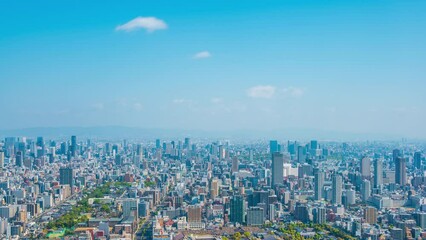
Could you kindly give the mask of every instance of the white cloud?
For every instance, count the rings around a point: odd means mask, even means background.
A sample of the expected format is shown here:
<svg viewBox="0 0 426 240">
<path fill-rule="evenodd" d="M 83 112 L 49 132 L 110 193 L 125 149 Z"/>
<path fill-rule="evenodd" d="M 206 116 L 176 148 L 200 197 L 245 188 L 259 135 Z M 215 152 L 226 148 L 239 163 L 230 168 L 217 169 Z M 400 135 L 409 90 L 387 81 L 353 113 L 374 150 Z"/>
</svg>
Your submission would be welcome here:
<svg viewBox="0 0 426 240">
<path fill-rule="evenodd" d="M 141 111 L 143 109 L 143 105 L 140 103 L 137 102 L 133 104 L 133 106 L 134 110 L 139 111 Z"/>
<path fill-rule="evenodd" d="M 202 59 L 209 58 L 211 57 L 211 53 L 208 51 L 203 51 L 199 52 L 195 54 L 194 53 L 193 59 Z"/>
<path fill-rule="evenodd" d="M 167 24 L 162 20 L 155 17 L 138 17 L 122 25 L 117 26 L 115 30 L 118 31 L 122 31 L 129 32 L 141 29 L 145 29 L 148 32 L 153 32 L 157 30 L 160 30 L 167 29 Z"/>
<path fill-rule="evenodd" d="M 173 99 L 172 103 L 173 102 L 175 104 L 179 104 L 192 103 L 192 102 L 191 100 L 180 98 L 182 99 Z"/>
<path fill-rule="evenodd" d="M 294 97 L 299 97 L 303 95 L 304 94 L 304 90 L 300 88 L 294 87 L 287 87 L 289 88 L 284 88 L 283 91 L 285 94 L 288 94 Z"/>
<path fill-rule="evenodd" d="M 216 104 L 222 103 L 223 101 L 223 99 L 221 98 L 212 98 L 211 101 L 211 103 Z"/>
<path fill-rule="evenodd" d="M 260 85 L 249 88 L 247 91 L 247 95 L 250 97 L 255 98 L 264 98 L 268 99 L 273 97 L 274 96 L 276 91 L 276 87 L 269 85 Z"/>
<path fill-rule="evenodd" d="M 104 109 L 104 104 L 102 103 L 96 103 L 91 106 L 94 110 L 100 111 Z"/>
</svg>

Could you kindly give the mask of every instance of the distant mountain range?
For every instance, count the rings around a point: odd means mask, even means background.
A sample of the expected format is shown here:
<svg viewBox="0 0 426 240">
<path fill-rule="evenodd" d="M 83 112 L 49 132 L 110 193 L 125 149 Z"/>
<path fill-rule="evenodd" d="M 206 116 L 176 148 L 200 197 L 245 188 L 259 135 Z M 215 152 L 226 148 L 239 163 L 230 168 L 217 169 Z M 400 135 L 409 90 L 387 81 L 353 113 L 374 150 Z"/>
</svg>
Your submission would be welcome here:
<svg viewBox="0 0 426 240">
<path fill-rule="evenodd" d="M 370 133 L 366 134 L 356 133 L 347 133 L 343 132 L 308 129 L 266 130 L 268 131 L 255 130 L 238 130 L 224 131 L 202 130 L 187 130 L 167 129 L 145 128 L 117 126 L 102 126 L 98 127 L 41 127 L 6 130 L 0 130 L 0 137 L 17 136 L 35 137 L 40 136 L 47 138 L 68 138 L 72 135 L 76 135 L 80 137 L 111 139 L 123 138 L 138 139 L 151 139 L 160 138 L 165 139 L 191 137 L 196 138 L 221 139 L 244 139 L 248 140 L 259 139 L 273 139 L 284 140 L 288 139 L 295 140 L 307 140 L 314 139 L 326 141 L 346 141 L 369 140 L 401 140 L 403 136 L 396 136 Z"/>
</svg>

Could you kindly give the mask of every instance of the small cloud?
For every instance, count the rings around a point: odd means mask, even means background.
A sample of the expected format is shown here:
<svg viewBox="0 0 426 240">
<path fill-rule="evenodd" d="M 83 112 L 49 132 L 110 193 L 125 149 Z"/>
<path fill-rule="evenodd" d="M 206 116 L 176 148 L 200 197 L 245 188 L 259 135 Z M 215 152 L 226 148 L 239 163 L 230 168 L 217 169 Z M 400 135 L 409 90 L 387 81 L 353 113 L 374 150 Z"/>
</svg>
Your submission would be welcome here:
<svg viewBox="0 0 426 240">
<path fill-rule="evenodd" d="M 221 98 L 212 98 L 211 101 L 211 103 L 216 104 L 222 103 L 223 101 L 223 99 Z"/>
<path fill-rule="evenodd" d="M 95 110 L 100 111 L 104 109 L 104 104 L 102 103 L 96 103 L 92 105 L 92 108 Z"/>
<path fill-rule="evenodd" d="M 291 96 L 295 97 L 299 97 L 303 95 L 304 94 L 304 90 L 300 88 L 292 87 L 287 87 L 289 88 L 284 88 L 283 91 L 285 94 L 289 94 Z"/>
<path fill-rule="evenodd" d="M 142 104 L 137 102 L 138 103 L 134 103 L 133 105 L 133 109 L 137 111 L 141 111 L 143 109 L 143 105 Z"/>
<path fill-rule="evenodd" d="M 210 58 L 211 56 L 210 52 L 206 51 L 201 51 L 203 52 L 199 52 L 195 54 L 194 53 L 193 59 L 201 59 Z"/>
<path fill-rule="evenodd" d="M 268 85 L 259 85 L 249 88 L 247 91 L 247 95 L 252 98 L 263 98 L 267 99 L 271 98 L 275 95 L 276 89 L 276 87 Z"/>
<path fill-rule="evenodd" d="M 172 101 L 174 104 L 178 104 L 191 103 L 191 100 L 183 99 L 184 98 L 180 99 L 175 99 Z"/>
<path fill-rule="evenodd" d="M 141 29 L 145 29 L 148 32 L 153 32 L 157 30 L 160 30 L 167 29 L 167 24 L 162 20 L 155 17 L 138 17 L 122 25 L 117 26 L 115 30 L 118 31 L 122 31 L 129 32 Z"/>
</svg>

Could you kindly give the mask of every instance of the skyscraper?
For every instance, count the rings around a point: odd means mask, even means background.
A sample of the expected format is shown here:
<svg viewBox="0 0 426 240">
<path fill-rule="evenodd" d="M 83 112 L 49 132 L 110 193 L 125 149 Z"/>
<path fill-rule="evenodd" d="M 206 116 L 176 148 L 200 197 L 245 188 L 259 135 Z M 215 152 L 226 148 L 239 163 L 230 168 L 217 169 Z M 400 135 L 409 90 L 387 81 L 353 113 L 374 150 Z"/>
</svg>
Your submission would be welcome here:
<svg viewBox="0 0 426 240">
<path fill-rule="evenodd" d="M 342 184 L 343 186 L 342 180 L 342 176 L 336 173 L 332 176 L 332 203 L 335 204 L 341 204 L 342 202 Z"/>
<path fill-rule="evenodd" d="M 370 167 L 371 169 L 371 163 L 370 158 L 366 157 L 365 157 L 361 159 L 360 170 L 361 168 L 361 174 L 362 178 L 366 179 L 370 179 L 371 175 Z"/>
<path fill-rule="evenodd" d="M 270 143 L 270 151 L 271 155 L 274 154 L 274 153 L 279 151 L 278 142 L 277 140 L 271 140 Z"/>
<path fill-rule="evenodd" d="M 371 194 L 371 184 L 369 180 L 365 179 L 364 179 L 362 184 L 361 193 L 361 197 L 364 202 L 365 202 L 370 198 Z"/>
<path fill-rule="evenodd" d="M 259 226 L 263 225 L 264 221 L 264 211 L 262 208 L 258 207 L 250 207 L 247 211 L 247 225 L 250 226 Z"/>
<path fill-rule="evenodd" d="M 61 185 L 70 185 L 71 188 L 73 185 L 73 177 L 74 179 L 73 173 L 73 169 L 69 167 L 62 167 L 64 168 L 60 168 L 60 178 L 59 180 Z"/>
<path fill-rule="evenodd" d="M 72 157 L 76 157 L 77 153 L 77 138 L 76 136 L 72 136 L 71 139 L 71 147 L 70 145 L 71 155 Z"/>
<path fill-rule="evenodd" d="M 400 185 L 402 186 L 406 184 L 407 183 L 406 174 L 406 163 L 405 158 L 401 157 L 397 157 L 395 163 L 395 182 Z"/>
<path fill-rule="evenodd" d="M 298 162 L 302 164 L 306 162 L 306 147 L 304 146 L 298 146 L 297 151 L 297 158 Z"/>
<path fill-rule="evenodd" d="M 243 224 L 245 221 L 245 205 L 243 196 L 239 195 L 236 195 L 232 197 L 230 203 L 230 221 L 233 223 L 238 223 Z"/>
<path fill-rule="evenodd" d="M 239 166 L 239 160 L 237 156 L 234 156 L 232 160 L 232 173 L 238 172 L 239 168 L 238 170 Z"/>
<path fill-rule="evenodd" d="M 392 153 L 393 161 L 395 162 L 398 156 L 399 158 L 401 155 L 401 151 L 398 149 L 394 149 Z"/>
<path fill-rule="evenodd" d="M 323 191 L 324 182 L 325 174 L 324 172 L 317 170 L 316 172 L 315 170 L 314 181 L 314 188 L 315 194 L 314 199 L 317 200 L 321 200 L 323 195 L 322 193 Z"/>
<path fill-rule="evenodd" d="M 415 152 L 414 155 L 414 159 L 413 157 L 414 163 L 414 167 L 418 169 L 421 169 L 421 152 Z"/>
<path fill-rule="evenodd" d="M 374 187 L 376 188 L 380 188 L 381 185 L 383 185 L 383 164 L 382 159 L 376 159 L 374 162 Z"/>
<path fill-rule="evenodd" d="M 317 207 L 319 208 L 315 208 L 313 212 L 313 217 L 314 223 L 321 224 L 325 224 L 326 222 L 326 209 L 323 207 Z"/>
<path fill-rule="evenodd" d="M 23 165 L 23 161 L 24 155 L 23 157 L 23 152 L 19 151 L 16 153 L 15 160 L 15 165 L 18 167 L 22 167 Z"/>
<path fill-rule="evenodd" d="M 4 153 L 1 149 L 0 151 L 0 168 L 3 168 L 4 166 Z"/>
<path fill-rule="evenodd" d="M 279 185 L 283 184 L 283 178 L 284 170 L 283 166 L 284 162 L 284 157 L 282 153 L 276 152 L 272 154 L 272 186 Z"/>
<path fill-rule="evenodd" d="M 188 207 L 188 222 L 193 223 L 191 222 L 195 222 L 199 223 L 202 222 L 202 210 L 201 205 L 192 205 Z"/>
<path fill-rule="evenodd" d="M 137 218 L 138 216 L 138 199 L 129 198 L 131 199 L 127 199 L 123 200 L 122 206 L 123 214 L 123 218 L 130 217 L 128 216 L 133 216 Z"/>
<path fill-rule="evenodd" d="M 365 222 L 366 222 L 370 224 L 376 224 L 377 222 L 377 209 L 373 207 L 369 206 L 367 206 L 364 210 L 364 216 Z"/>
</svg>

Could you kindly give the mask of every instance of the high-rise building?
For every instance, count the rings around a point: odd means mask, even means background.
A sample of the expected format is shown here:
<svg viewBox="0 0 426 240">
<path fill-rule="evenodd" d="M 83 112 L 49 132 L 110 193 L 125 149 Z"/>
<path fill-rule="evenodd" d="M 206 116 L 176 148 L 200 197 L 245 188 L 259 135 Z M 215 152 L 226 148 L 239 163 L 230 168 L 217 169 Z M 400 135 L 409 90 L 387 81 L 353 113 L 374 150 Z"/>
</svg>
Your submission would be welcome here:
<svg viewBox="0 0 426 240">
<path fill-rule="evenodd" d="M 23 165 L 23 161 L 24 155 L 23 157 L 23 152 L 19 151 L 16 153 L 15 160 L 15 165 L 18 167 L 22 167 Z"/>
<path fill-rule="evenodd" d="M 367 206 L 364 210 L 364 216 L 365 222 L 366 222 L 370 224 L 376 224 L 377 222 L 377 209 L 373 207 L 369 206 Z"/>
<path fill-rule="evenodd" d="M 275 220 L 276 214 L 276 209 L 275 205 L 271 203 L 270 205 L 269 203 L 268 214 L 269 212 L 268 216 L 268 220 L 272 222 L 276 221 Z"/>
<path fill-rule="evenodd" d="M 425 229 L 426 227 L 426 213 L 424 212 L 417 212 L 413 214 L 415 220 L 418 227 L 422 227 L 420 228 Z"/>
<path fill-rule="evenodd" d="M 72 157 L 76 157 L 77 155 L 77 138 L 76 136 L 72 136 L 71 139 L 71 147 L 70 145 L 71 155 Z"/>
<path fill-rule="evenodd" d="M 402 156 L 401 153 L 402 152 L 398 149 L 394 149 L 392 153 L 392 157 L 394 162 L 395 162 L 397 158 Z"/>
<path fill-rule="evenodd" d="M 306 162 L 306 153 L 307 155 L 306 147 L 304 146 L 298 146 L 297 151 L 297 158 L 298 162 L 302 164 Z"/>
<path fill-rule="evenodd" d="M 233 223 L 238 223 L 243 224 L 245 221 L 245 206 L 244 197 L 240 195 L 236 195 L 232 197 L 230 201 L 230 221 Z"/>
<path fill-rule="evenodd" d="M 276 140 L 271 140 L 270 143 L 270 148 L 269 148 L 271 156 L 273 153 L 274 155 L 274 153 L 279 151 L 278 141 Z"/>
<path fill-rule="evenodd" d="M 379 159 L 379 158 L 374 161 L 374 187 L 376 188 L 380 188 L 383 184 L 383 163 L 382 159 Z"/>
<path fill-rule="evenodd" d="M 122 211 L 123 209 L 123 218 L 126 218 L 130 216 L 135 216 L 133 217 L 138 218 L 138 199 L 130 198 L 128 199 L 123 200 Z"/>
<path fill-rule="evenodd" d="M 326 209 L 323 207 L 317 207 L 319 208 L 315 208 L 313 212 L 313 217 L 314 223 L 319 224 L 325 224 L 326 222 Z"/>
<path fill-rule="evenodd" d="M 397 157 L 395 163 L 395 182 L 401 186 L 406 185 L 407 181 L 406 174 L 406 162 L 405 158 L 401 157 Z"/>
<path fill-rule="evenodd" d="M 239 160 L 237 156 L 234 156 L 232 160 L 232 173 L 238 172 L 239 168 Z"/>
<path fill-rule="evenodd" d="M 325 173 L 319 170 L 316 170 L 314 176 L 314 189 L 315 193 L 314 198 L 316 200 L 321 200 L 323 195 L 323 189 L 324 185 Z"/>
<path fill-rule="evenodd" d="M 342 180 L 342 176 L 336 173 L 332 175 L 332 203 L 335 204 L 341 204 L 342 202 L 342 187 L 343 183 Z"/>
<path fill-rule="evenodd" d="M 318 143 L 318 141 L 316 140 L 311 140 L 310 145 L 311 149 L 314 150 L 318 149 L 319 148 Z"/>
<path fill-rule="evenodd" d="M 247 225 L 250 226 L 259 226 L 263 225 L 264 221 L 264 209 L 263 209 L 259 207 L 250 207 L 247 211 Z"/>
<path fill-rule="evenodd" d="M 364 179 L 362 183 L 361 192 L 361 197 L 364 202 L 365 202 L 370 198 L 371 194 L 371 184 L 369 180 L 365 179 Z"/>
<path fill-rule="evenodd" d="M 284 184 L 283 183 L 284 169 L 283 164 L 284 166 L 284 157 L 282 153 L 276 152 L 272 154 L 272 186 Z"/>
<path fill-rule="evenodd" d="M 370 158 L 366 157 L 365 157 L 363 158 L 362 158 L 360 163 L 361 175 L 363 179 L 370 179 L 371 175 L 370 167 L 371 169 L 371 163 Z"/>
<path fill-rule="evenodd" d="M 188 207 L 188 222 L 192 223 L 193 222 L 199 223 L 202 222 L 202 210 L 201 205 L 192 205 Z"/>
<path fill-rule="evenodd" d="M 4 156 L 5 156 L 3 151 L 1 149 L 0 151 L 0 168 L 3 168 L 4 166 Z"/>
<path fill-rule="evenodd" d="M 422 159 L 421 152 L 415 152 L 414 155 L 413 159 L 414 163 L 414 167 L 418 169 L 421 169 L 422 161 Z"/>
<path fill-rule="evenodd" d="M 217 197 L 219 193 L 219 180 L 217 179 L 213 179 L 211 183 L 210 196 L 213 199 Z"/>
<path fill-rule="evenodd" d="M 59 180 L 61 185 L 70 185 L 71 188 L 73 185 L 73 177 L 74 179 L 73 173 L 73 169 L 69 167 L 62 167 L 64 168 L 60 168 L 60 178 Z"/>
</svg>

